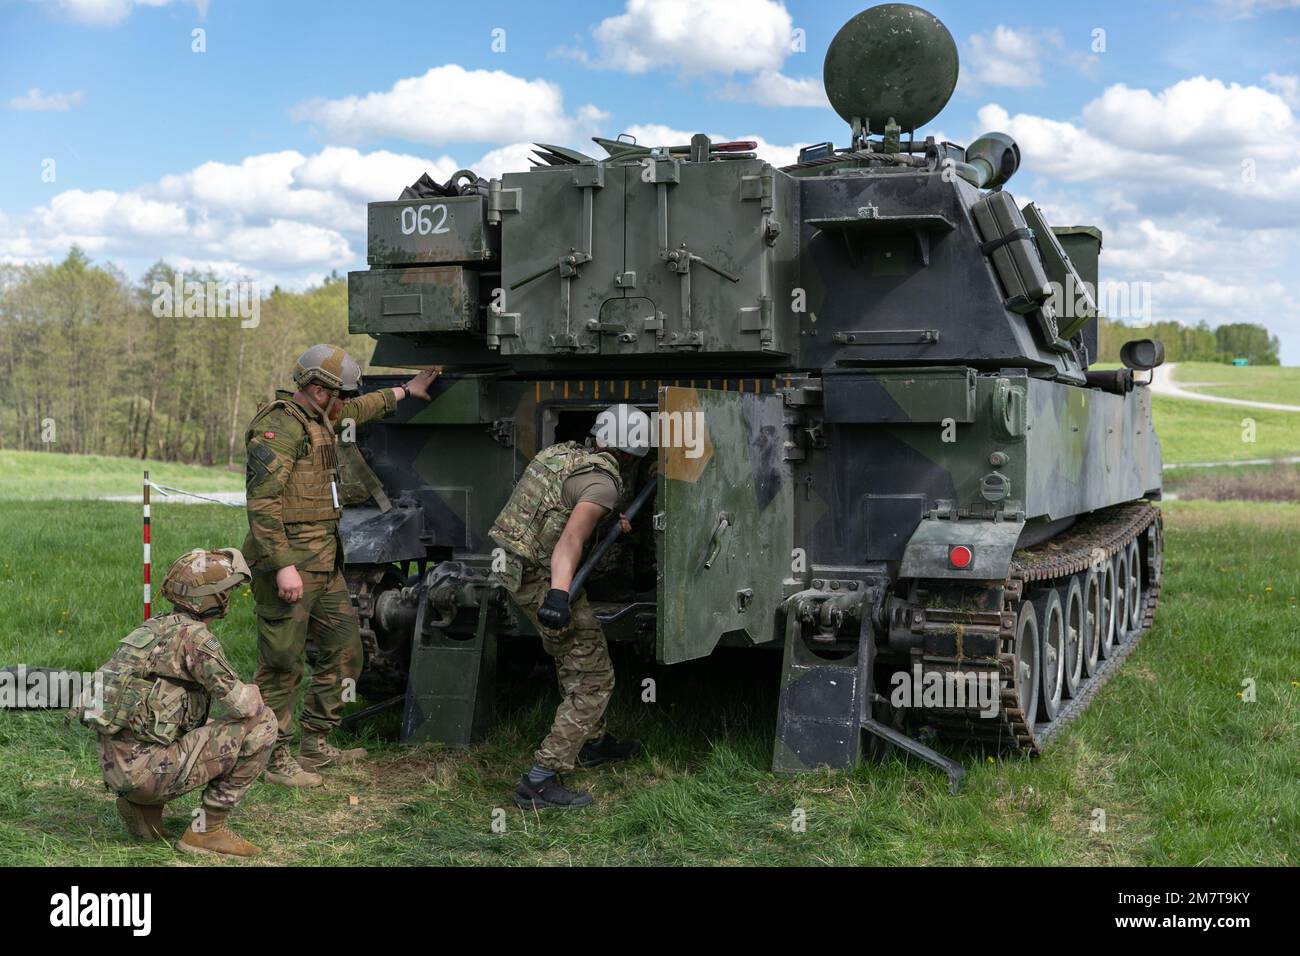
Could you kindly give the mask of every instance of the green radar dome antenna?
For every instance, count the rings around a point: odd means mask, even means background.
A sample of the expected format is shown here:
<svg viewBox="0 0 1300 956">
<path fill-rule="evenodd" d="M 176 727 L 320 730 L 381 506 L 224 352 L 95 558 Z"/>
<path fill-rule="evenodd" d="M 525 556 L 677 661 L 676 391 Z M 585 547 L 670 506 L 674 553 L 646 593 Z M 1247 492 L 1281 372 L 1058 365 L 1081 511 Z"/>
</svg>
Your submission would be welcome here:
<svg viewBox="0 0 1300 956">
<path fill-rule="evenodd" d="M 893 3 L 872 7 L 854 16 L 837 32 L 828 49 L 823 66 L 823 83 L 833 109 L 852 126 L 855 145 L 866 139 L 874 126 L 890 140 L 897 141 L 899 131 L 915 131 L 936 117 L 950 99 L 957 82 L 959 66 L 958 50 L 951 34 L 936 16 L 911 4 Z"/>
</svg>

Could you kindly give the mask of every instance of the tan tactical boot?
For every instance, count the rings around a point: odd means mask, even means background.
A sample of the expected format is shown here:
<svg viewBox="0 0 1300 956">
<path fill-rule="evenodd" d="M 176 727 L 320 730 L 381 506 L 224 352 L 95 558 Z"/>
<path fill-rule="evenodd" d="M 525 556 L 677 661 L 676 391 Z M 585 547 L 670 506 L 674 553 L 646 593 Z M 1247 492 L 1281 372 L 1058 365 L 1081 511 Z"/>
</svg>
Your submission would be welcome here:
<svg viewBox="0 0 1300 956">
<path fill-rule="evenodd" d="M 279 745 L 274 748 L 265 772 L 266 782 L 292 787 L 314 787 L 322 784 L 322 779 L 319 774 L 305 770 L 293 756 L 287 746 Z"/>
<path fill-rule="evenodd" d="M 202 832 L 197 832 L 190 826 L 176 845 L 178 852 L 193 854 L 213 854 L 240 857 L 254 857 L 261 853 L 260 848 L 236 835 L 225 825 L 224 817 L 216 818 L 212 811 L 208 811 L 208 827 Z"/>
<path fill-rule="evenodd" d="M 157 840 L 167 838 L 163 823 L 163 806 L 139 804 L 130 801 L 120 796 L 116 801 L 117 810 L 127 829 L 133 836 L 145 840 Z"/>
<path fill-rule="evenodd" d="M 360 761 L 368 755 L 364 748 L 355 748 L 347 750 L 341 750 L 331 744 L 325 734 L 306 734 L 303 738 L 299 755 L 299 764 L 307 770 L 314 771 L 325 767 L 350 764 Z"/>
</svg>

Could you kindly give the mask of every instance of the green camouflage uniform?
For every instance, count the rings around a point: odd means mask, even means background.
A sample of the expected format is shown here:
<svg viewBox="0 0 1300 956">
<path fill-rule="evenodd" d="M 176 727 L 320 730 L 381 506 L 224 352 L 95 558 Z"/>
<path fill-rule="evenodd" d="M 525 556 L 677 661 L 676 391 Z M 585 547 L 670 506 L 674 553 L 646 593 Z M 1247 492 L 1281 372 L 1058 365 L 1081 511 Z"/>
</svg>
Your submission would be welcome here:
<svg viewBox="0 0 1300 956">
<path fill-rule="evenodd" d="M 305 733 L 329 733 L 342 717 L 344 681 L 358 679 L 364 662 L 358 621 L 342 572 L 344 554 L 337 527 L 342 505 L 357 499 L 339 492 L 337 428 L 350 420 L 358 426 L 393 413 L 397 404 L 391 388 L 346 401 L 336 426 L 326 425 L 317 413 L 295 402 L 288 391 L 277 391 L 277 401 L 260 410 L 246 433 L 248 535 L 242 549 L 250 564 L 258 630 L 259 667 L 254 679 L 278 721 L 280 744 L 289 743 L 296 692 L 303 676 L 306 642 L 310 636 L 317 651 L 303 709 L 302 726 Z M 278 597 L 276 571 L 294 564 L 302 577 L 303 593 L 298 602 L 288 603 Z"/>
<path fill-rule="evenodd" d="M 265 767 L 275 740 L 275 719 L 269 707 L 253 713 L 256 698 L 253 686 L 241 682 L 206 625 L 186 612 L 153 618 L 127 636 L 87 690 L 93 690 L 102 678 L 102 706 L 81 711 L 81 720 L 99 733 L 97 744 L 103 776 L 107 789 L 136 804 L 162 804 L 204 785 L 202 804 L 209 810 L 228 812 L 236 806 Z M 222 702 L 227 713 L 209 721 L 208 717 L 212 699 Z"/>
<path fill-rule="evenodd" d="M 545 651 L 555 659 L 561 699 L 551 730 L 533 757 L 536 764 L 557 771 L 573 770 L 581 745 L 604 734 L 604 715 L 614 688 L 614 671 L 603 632 L 583 592 L 573 598 L 570 605 L 571 623 L 556 631 L 540 625 L 536 616 L 550 588 L 550 558 L 573 509 L 564 502 L 563 485 L 568 478 L 597 470 L 609 476 L 621 497 L 623 485 L 615 456 L 570 442 L 545 448 L 530 463 L 490 531 L 490 536 L 507 551 L 506 570 L 498 575 L 517 606 L 540 633 Z"/>
</svg>

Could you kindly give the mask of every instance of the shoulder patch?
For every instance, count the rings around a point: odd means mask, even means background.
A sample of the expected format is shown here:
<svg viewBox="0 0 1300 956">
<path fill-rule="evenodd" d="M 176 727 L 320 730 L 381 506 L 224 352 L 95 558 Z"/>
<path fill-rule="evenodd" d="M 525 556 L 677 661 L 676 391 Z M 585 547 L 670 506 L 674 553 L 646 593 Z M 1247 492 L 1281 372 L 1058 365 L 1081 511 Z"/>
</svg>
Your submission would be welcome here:
<svg viewBox="0 0 1300 956">
<path fill-rule="evenodd" d="M 255 442 L 250 446 L 249 453 L 250 457 L 260 462 L 269 467 L 275 461 L 275 452 L 268 446 L 259 442 Z"/>
<path fill-rule="evenodd" d="M 123 638 L 120 643 L 143 649 L 148 647 L 156 642 L 160 635 L 147 626 L 143 626 L 134 630 Z"/>
<path fill-rule="evenodd" d="M 210 636 L 202 642 L 202 646 L 204 649 L 214 653 L 221 653 L 221 647 L 219 642 L 215 636 Z"/>
</svg>

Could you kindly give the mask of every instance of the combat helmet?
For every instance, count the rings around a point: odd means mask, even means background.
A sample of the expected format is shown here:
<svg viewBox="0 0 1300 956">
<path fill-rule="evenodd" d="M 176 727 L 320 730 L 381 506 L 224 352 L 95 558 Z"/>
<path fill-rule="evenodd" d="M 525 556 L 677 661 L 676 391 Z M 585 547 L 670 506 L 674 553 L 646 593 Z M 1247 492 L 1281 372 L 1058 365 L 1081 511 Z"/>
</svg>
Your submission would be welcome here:
<svg viewBox="0 0 1300 956">
<path fill-rule="evenodd" d="M 650 418 L 640 409 L 633 405 L 622 403 L 610 406 L 599 413 L 590 432 L 600 447 L 618 450 L 637 457 L 644 457 L 649 451 L 652 441 L 652 424 Z"/>
<path fill-rule="evenodd" d="M 353 393 L 359 390 L 361 382 L 361 368 L 341 347 L 318 343 L 305 351 L 297 360 L 293 374 L 294 383 L 300 388 L 314 383 L 346 393 Z"/>
<path fill-rule="evenodd" d="M 218 617 L 224 615 L 228 607 L 231 590 L 251 580 L 251 573 L 241 551 L 232 548 L 208 551 L 196 549 L 178 558 L 170 567 L 163 581 L 162 595 L 178 609 L 187 611 L 200 617 Z"/>
</svg>

